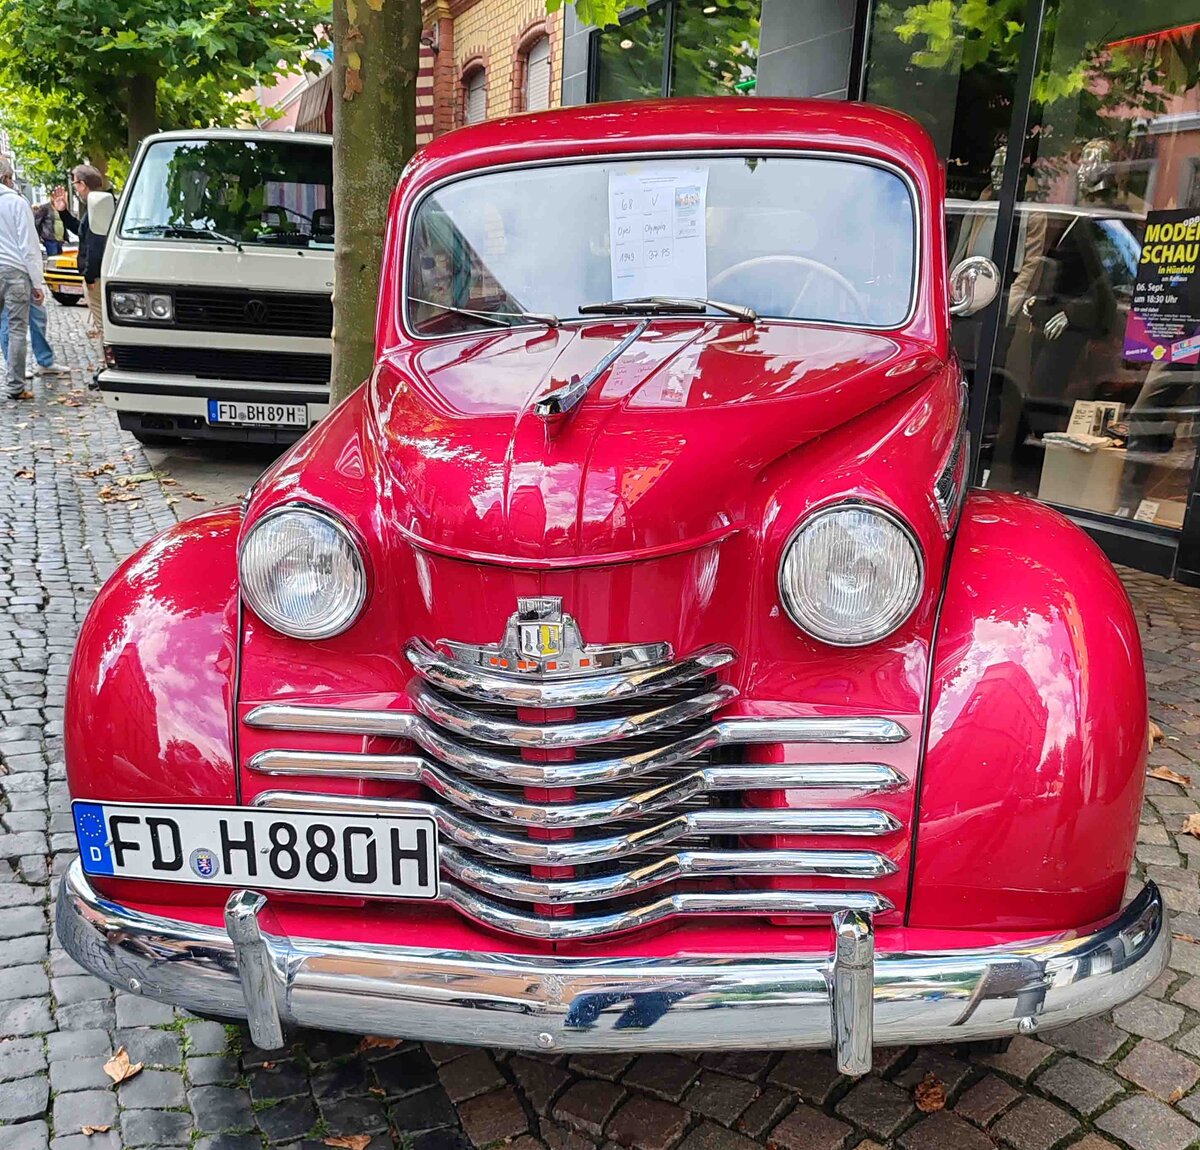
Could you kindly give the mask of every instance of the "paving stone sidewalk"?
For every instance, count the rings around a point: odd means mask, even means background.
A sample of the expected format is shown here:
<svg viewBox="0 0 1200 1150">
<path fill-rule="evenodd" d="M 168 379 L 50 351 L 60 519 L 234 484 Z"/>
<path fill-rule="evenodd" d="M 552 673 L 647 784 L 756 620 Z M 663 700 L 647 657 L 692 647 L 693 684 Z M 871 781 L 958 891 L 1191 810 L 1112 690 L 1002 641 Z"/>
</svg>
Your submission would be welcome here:
<svg viewBox="0 0 1200 1150">
<path fill-rule="evenodd" d="M 1194 787 L 1150 779 L 1138 846 L 1138 871 L 1158 881 L 1175 913 L 1173 967 L 1149 993 L 1107 1017 L 1034 1038 L 1018 1037 L 1000 1056 L 949 1048 L 878 1051 L 875 1072 L 858 1082 L 840 1078 L 826 1053 L 538 1057 L 429 1045 L 370 1045 L 348 1036 L 303 1033 L 287 1052 L 259 1053 L 244 1032 L 112 990 L 78 970 L 49 936 L 52 891 L 74 850 L 62 760 L 62 708 L 67 668 L 76 631 L 98 586 L 124 556 L 191 507 L 170 485 L 119 482 L 148 471 L 145 456 L 83 385 L 96 366 L 96 348 L 83 333 L 84 312 L 51 307 L 51 335 L 73 376 L 38 391 L 34 401 L 0 410 L 0 1017 L 0 1150 L 107 1150 L 176 1147 L 189 1150 L 464 1149 L 506 1143 L 514 1150 L 756 1150 L 866 1150 L 1103 1149 L 1179 1150 L 1200 1145 L 1200 842 L 1180 832 L 1185 818 L 1200 811 L 1200 594 L 1143 574 L 1123 573 L 1142 622 L 1154 716 L 1164 732 L 1151 761 L 1197 779 Z M 104 1064 L 121 1045 L 145 1070 L 117 1087 L 104 1072 Z M 926 1114 L 916 1106 L 917 1090 L 931 1075 L 945 1089 L 946 1108 Z"/>
</svg>

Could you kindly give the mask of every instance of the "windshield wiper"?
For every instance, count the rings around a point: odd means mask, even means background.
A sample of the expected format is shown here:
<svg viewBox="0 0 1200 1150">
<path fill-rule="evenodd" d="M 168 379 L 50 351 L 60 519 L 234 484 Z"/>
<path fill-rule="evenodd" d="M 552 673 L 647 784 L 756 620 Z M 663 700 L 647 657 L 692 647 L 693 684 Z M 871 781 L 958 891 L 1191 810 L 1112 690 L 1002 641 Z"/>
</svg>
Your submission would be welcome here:
<svg viewBox="0 0 1200 1150">
<path fill-rule="evenodd" d="M 671 313 L 702 314 L 708 309 L 719 311 L 744 322 L 755 323 L 758 318 L 756 311 L 748 307 L 701 297 L 649 296 L 580 305 L 578 311 L 582 315 L 599 314 L 667 314 Z"/>
<path fill-rule="evenodd" d="M 128 229 L 131 234 L 155 234 L 165 236 L 201 237 L 214 239 L 232 246 L 240 252 L 244 249 L 240 241 L 223 233 L 211 228 L 176 224 L 156 224 L 139 226 Z"/>
<path fill-rule="evenodd" d="M 543 324 L 552 328 L 560 327 L 560 320 L 554 314 L 521 311 L 511 312 L 491 311 L 485 312 L 441 303 L 409 295 L 409 299 L 416 303 L 435 308 L 441 311 L 462 315 L 480 320 L 498 327 L 510 328 L 516 325 L 506 320 L 523 320 L 533 323 Z"/>
</svg>

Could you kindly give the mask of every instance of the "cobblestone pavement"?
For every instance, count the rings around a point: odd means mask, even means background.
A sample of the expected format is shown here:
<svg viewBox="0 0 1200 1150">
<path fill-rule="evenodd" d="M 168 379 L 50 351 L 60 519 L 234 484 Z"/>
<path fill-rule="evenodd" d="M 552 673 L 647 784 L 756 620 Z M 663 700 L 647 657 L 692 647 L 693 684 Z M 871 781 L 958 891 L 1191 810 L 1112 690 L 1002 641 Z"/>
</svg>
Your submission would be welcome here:
<svg viewBox="0 0 1200 1150">
<path fill-rule="evenodd" d="M 458 1150 L 506 1142 L 515 1150 L 751 1150 L 761 1144 L 778 1150 L 977 1150 L 985 1147 L 1173 1150 L 1200 1144 L 1200 839 L 1179 833 L 1186 816 L 1200 808 L 1200 594 L 1140 573 L 1125 576 L 1143 625 L 1153 712 L 1164 733 L 1152 761 L 1198 779 L 1196 787 L 1149 780 L 1137 869 L 1159 881 L 1176 915 L 1173 967 L 1147 995 L 1106 1017 L 1033 1039 L 1018 1036 L 1003 1055 L 944 1048 L 878 1051 L 875 1072 L 857 1082 L 838 1077 L 826 1053 L 535 1057 L 427 1045 L 361 1046 L 356 1037 L 300 1034 L 289 1051 L 265 1055 L 253 1049 L 243 1029 L 197 1020 L 146 1000 L 118 993 L 79 971 L 48 936 L 52 889 L 73 851 L 62 762 L 62 699 L 73 637 L 96 588 L 126 553 L 193 506 L 182 486 L 120 482 L 148 470 L 144 454 L 82 387 L 96 354 L 82 333 L 83 313 L 51 308 L 52 334 L 75 374 L 0 418 L 0 796 L 0 1150 L 111 1150 L 162 1146 L 220 1150 L 342 1147 L 371 1150 Z M 929 1115 L 916 1108 L 916 1089 L 930 1073 L 945 1087 L 947 1106 Z M 121 1045 L 145 1070 L 114 1087 L 103 1064 Z"/>
</svg>

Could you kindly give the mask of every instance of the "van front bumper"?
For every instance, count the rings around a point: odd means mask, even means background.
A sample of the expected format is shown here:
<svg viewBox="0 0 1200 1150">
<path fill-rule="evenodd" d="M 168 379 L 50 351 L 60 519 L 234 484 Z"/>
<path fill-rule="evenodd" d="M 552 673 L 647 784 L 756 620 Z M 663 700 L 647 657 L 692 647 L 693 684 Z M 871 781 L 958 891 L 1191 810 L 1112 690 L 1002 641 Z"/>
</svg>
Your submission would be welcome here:
<svg viewBox="0 0 1200 1150">
<path fill-rule="evenodd" d="M 289 938 L 282 932 L 263 894 L 237 891 L 227 903 L 224 929 L 146 914 L 105 899 L 93 889 L 77 860 L 63 878 L 57 905 L 57 929 L 64 948 L 84 967 L 112 984 L 195 1012 L 248 1020 L 254 1042 L 267 1049 L 283 1045 L 286 1024 L 385 1036 L 553 1052 L 797 1048 L 834 1048 L 843 1073 L 866 1073 L 873 1046 L 962 1042 L 1038 1032 L 1108 1011 L 1148 987 L 1168 963 L 1170 937 L 1160 893 L 1150 883 L 1111 920 L 1083 931 L 970 950 L 876 953 L 870 916 L 844 911 L 835 919 L 835 951 L 789 958 L 737 956 L 679 958 L 520 956 Z"/>
</svg>

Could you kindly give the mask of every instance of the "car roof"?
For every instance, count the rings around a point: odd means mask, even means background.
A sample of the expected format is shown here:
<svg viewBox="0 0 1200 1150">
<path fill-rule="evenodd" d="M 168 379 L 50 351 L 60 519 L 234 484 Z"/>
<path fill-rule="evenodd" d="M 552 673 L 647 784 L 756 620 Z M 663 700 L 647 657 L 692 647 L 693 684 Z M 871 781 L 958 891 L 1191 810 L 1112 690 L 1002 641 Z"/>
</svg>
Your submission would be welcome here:
<svg viewBox="0 0 1200 1150">
<path fill-rule="evenodd" d="M 164 131 L 147 136 L 144 141 L 147 144 L 160 141 L 210 139 L 237 139 L 266 142 L 292 142 L 332 146 L 332 138 L 329 134 L 282 131 L 273 131 L 262 129 L 244 129 L 215 128 L 211 129 L 187 129 Z"/>
<path fill-rule="evenodd" d="M 583 105 L 497 119 L 446 133 L 418 151 L 411 174 L 443 174 L 503 163 L 611 153 L 755 149 L 851 151 L 896 163 L 925 183 L 939 164 L 928 134 L 913 118 L 897 111 L 863 103 L 840 100 L 718 96 Z"/>
</svg>

